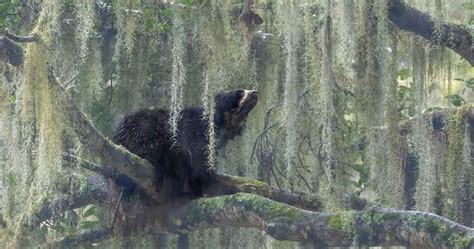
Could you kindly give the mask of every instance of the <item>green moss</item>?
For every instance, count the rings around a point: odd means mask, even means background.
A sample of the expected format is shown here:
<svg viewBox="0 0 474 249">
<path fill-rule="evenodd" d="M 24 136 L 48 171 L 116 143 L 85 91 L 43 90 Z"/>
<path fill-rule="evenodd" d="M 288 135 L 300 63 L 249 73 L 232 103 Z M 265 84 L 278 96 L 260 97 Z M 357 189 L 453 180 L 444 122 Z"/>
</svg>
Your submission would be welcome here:
<svg viewBox="0 0 474 249">
<path fill-rule="evenodd" d="M 373 221 L 377 224 L 382 224 L 384 221 L 384 215 L 381 213 L 376 213 L 373 217 Z"/>
<path fill-rule="evenodd" d="M 462 183 L 469 177 L 470 167 L 470 159 L 466 152 L 466 151 L 470 150 L 465 146 L 469 146 L 467 130 L 466 119 L 470 109 L 471 108 L 467 107 L 458 109 L 449 117 L 447 135 L 448 139 L 447 146 L 445 168 L 446 185 L 447 193 L 445 202 L 446 204 L 446 212 L 449 218 L 461 223 L 463 219 L 463 214 L 462 207 L 465 200 L 470 199 L 466 196 L 470 191 L 469 187 Z"/>
<path fill-rule="evenodd" d="M 453 229 L 453 227 L 440 220 L 435 220 L 425 216 L 413 216 L 409 218 L 409 222 L 413 224 L 415 228 L 419 231 L 425 231 L 430 234 L 430 235 L 436 243 L 445 245 L 450 248 L 468 248 L 471 241 L 469 236 L 464 232 L 459 232 Z"/>
<path fill-rule="evenodd" d="M 251 210 L 258 214 L 263 215 L 267 218 L 271 219 L 279 217 L 286 217 L 295 219 L 302 216 L 302 212 L 298 209 L 294 207 L 284 204 L 277 202 L 272 201 L 266 198 L 256 195 L 244 193 L 239 193 L 232 196 L 230 201 L 237 205 L 241 205 L 247 209 L 247 210 Z"/>
<path fill-rule="evenodd" d="M 331 229 L 340 230 L 342 230 L 348 232 L 352 231 L 354 222 L 354 212 L 341 212 L 343 213 L 336 214 L 332 216 L 331 217 L 328 224 Z"/>
</svg>

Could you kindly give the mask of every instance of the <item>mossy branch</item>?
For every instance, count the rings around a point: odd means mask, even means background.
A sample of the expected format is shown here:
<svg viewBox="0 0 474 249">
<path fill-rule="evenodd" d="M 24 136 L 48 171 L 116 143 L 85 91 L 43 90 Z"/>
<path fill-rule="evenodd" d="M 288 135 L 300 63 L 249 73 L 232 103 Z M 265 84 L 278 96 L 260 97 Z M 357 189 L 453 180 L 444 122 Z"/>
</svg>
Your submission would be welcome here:
<svg viewBox="0 0 474 249">
<path fill-rule="evenodd" d="M 293 192 L 286 190 L 282 190 L 271 187 L 265 183 L 257 180 L 241 177 L 222 174 L 216 174 L 216 189 L 225 194 L 243 193 L 247 193 L 259 195 L 268 198 L 272 200 L 308 210 L 315 211 L 320 211 L 323 207 L 322 201 L 317 196 L 299 192 Z M 210 193 L 214 197 L 217 193 Z"/>
<path fill-rule="evenodd" d="M 66 92 L 53 74 L 53 69 L 49 67 L 49 81 L 52 86 L 57 88 L 63 98 L 62 102 L 64 106 L 63 107 L 68 116 L 72 128 L 78 136 L 80 140 L 91 153 L 101 159 L 104 164 L 112 166 L 121 174 L 125 175 L 134 181 L 141 191 L 153 200 L 157 201 L 159 198 L 155 186 L 154 169 L 147 161 L 131 153 L 121 146 L 116 145 L 111 141 L 100 133 L 89 121 L 82 112 L 78 109 L 70 95 Z"/>
<path fill-rule="evenodd" d="M 400 131 L 401 135 L 405 135 L 412 132 L 413 126 L 415 125 L 417 118 L 422 118 L 430 122 L 434 131 L 438 131 L 445 128 L 446 124 L 446 120 L 449 115 L 457 111 L 462 109 L 465 114 L 466 122 L 467 123 L 471 124 L 471 127 L 474 127 L 474 108 L 471 106 L 466 106 L 456 109 L 447 109 L 438 111 L 422 113 L 420 117 L 411 119 L 400 124 Z"/>
<path fill-rule="evenodd" d="M 471 66 L 474 66 L 474 39 L 470 32 L 463 26 L 444 22 L 442 22 L 440 28 L 435 28 L 435 22 L 431 16 L 407 5 L 407 4 L 400 0 L 390 0 L 389 3 L 388 18 L 399 28 L 419 35 L 433 44 L 444 46 L 451 49 L 469 62 Z"/>
<path fill-rule="evenodd" d="M 323 207 L 322 201 L 317 196 L 299 192 L 293 192 L 286 190 L 282 190 L 271 187 L 265 183 L 254 179 L 228 175 L 227 174 L 217 173 L 215 177 L 215 182 L 213 188 L 208 193 L 204 193 L 208 196 L 216 196 L 233 194 L 241 192 L 259 195 L 275 201 L 312 211 L 320 211 Z M 100 174 L 108 178 L 117 179 L 121 176 L 127 176 L 122 174 L 118 173 L 116 169 L 110 166 L 100 165 L 69 153 L 64 156 L 75 161 L 82 167 Z"/>
<path fill-rule="evenodd" d="M 297 208 L 255 195 L 240 193 L 233 195 L 211 198 L 204 198 L 193 201 L 172 213 L 170 217 L 170 222 L 178 232 L 186 232 L 201 229 L 227 227 L 251 227 L 263 230 L 269 235 L 278 240 L 286 240 L 310 243 L 323 247 L 378 246 L 422 246 L 426 248 L 473 248 L 474 236 L 474 229 L 460 225 L 440 216 L 424 212 L 399 210 L 376 207 L 360 211 L 346 211 L 334 213 L 312 212 Z"/>
</svg>

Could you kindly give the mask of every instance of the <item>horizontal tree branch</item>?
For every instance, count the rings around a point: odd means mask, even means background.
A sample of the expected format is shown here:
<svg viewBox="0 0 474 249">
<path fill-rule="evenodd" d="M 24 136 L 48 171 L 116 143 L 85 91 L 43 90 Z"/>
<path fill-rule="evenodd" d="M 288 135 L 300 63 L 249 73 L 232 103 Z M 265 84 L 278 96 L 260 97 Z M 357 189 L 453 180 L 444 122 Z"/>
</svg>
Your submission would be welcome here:
<svg viewBox="0 0 474 249">
<path fill-rule="evenodd" d="M 22 47 L 13 41 L 9 38 L 5 36 L 4 37 L 0 37 L 0 60 L 11 65 L 16 67 L 20 67 L 23 63 L 24 59 L 23 51 Z"/>
<path fill-rule="evenodd" d="M 254 194 L 262 196 L 278 202 L 285 203 L 289 205 L 313 211 L 318 211 L 322 210 L 323 206 L 322 202 L 318 196 L 299 192 L 293 192 L 286 190 L 282 190 L 274 188 L 263 182 L 256 180 L 242 177 L 234 176 L 218 173 L 216 176 L 216 187 L 217 193 L 230 194 L 238 193 L 238 192 Z M 211 196 L 216 196 L 216 194 L 212 192 Z"/>
<path fill-rule="evenodd" d="M 78 247 L 82 245 L 94 243 L 102 241 L 111 237 L 114 235 L 112 228 L 101 228 L 99 229 L 95 229 L 76 235 L 70 235 L 66 237 L 59 241 L 54 241 L 48 244 L 48 248 L 74 248 Z"/>
<path fill-rule="evenodd" d="M 464 27 L 460 25 L 452 24 L 440 20 L 441 24 L 437 26 L 436 21 L 429 15 L 409 6 L 401 0 L 390 0 L 389 3 L 388 18 L 399 28 L 417 34 L 421 36 L 433 44 L 437 45 L 441 45 L 451 49 L 469 62 L 471 66 L 474 66 L 474 47 L 473 38 L 469 31 Z"/>
<path fill-rule="evenodd" d="M 211 198 L 202 198 L 189 203 L 174 212 L 169 216 L 176 232 L 186 232 L 210 228 L 233 227 L 251 227 L 260 229 L 276 239 L 312 243 L 321 247 L 382 246 L 421 246 L 425 248 L 474 248 L 474 229 L 460 225 L 440 216 L 424 212 L 399 210 L 376 207 L 360 211 L 347 211 L 334 213 L 314 212 L 304 210 L 251 194 L 240 193 L 233 195 Z"/>
<path fill-rule="evenodd" d="M 113 236 L 113 230 L 110 228 L 101 228 L 99 229 L 95 229 L 76 235 L 71 235 L 66 237 L 59 241 L 55 241 L 49 244 L 49 248 L 75 248 L 81 245 L 93 243 L 102 241 L 109 238 Z"/>
<path fill-rule="evenodd" d="M 7 37 L 13 41 L 21 43 L 35 42 L 39 42 L 40 41 L 37 36 L 33 35 L 25 36 L 23 36 L 12 34 L 8 32 L 7 32 L 3 35 L 6 37 Z"/>
<path fill-rule="evenodd" d="M 433 127 L 433 130 L 439 130 L 443 129 L 447 125 L 446 122 L 450 116 L 456 112 L 463 112 L 467 124 L 470 124 L 471 129 L 474 131 L 474 108 L 471 106 L 466 106 L 456 109 L 446 109 L 438 111 L 430 112 L 423 113 L 416 117 L 408 120 L 400 124 L 400 131 L 401 135 L 405 135 L 413 132 L 413 127 L 416 123 L 417 119 L 422 118 L 431 123 Z"/>
</svg>

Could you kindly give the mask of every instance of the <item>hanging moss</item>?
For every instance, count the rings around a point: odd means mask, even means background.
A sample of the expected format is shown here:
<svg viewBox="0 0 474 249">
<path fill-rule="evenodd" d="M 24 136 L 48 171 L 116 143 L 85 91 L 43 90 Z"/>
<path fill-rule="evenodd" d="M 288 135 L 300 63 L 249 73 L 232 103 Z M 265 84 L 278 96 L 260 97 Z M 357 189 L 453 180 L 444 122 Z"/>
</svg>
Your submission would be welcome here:
<svg viewBox="0 0 474 249">
<path fill-rule="evenodd" d="M 434 212 L 434 203 L 436 195 L 436 184 L 437 180 L 436 173 L 435 155 L 441 152 L 434 150 L 433 131 L 431 122 L 421 115 L 426 108 L 426 83 L 425 78 L 426 72 L 425 51 L 419 38 L 413 38 L 413 87 L 415 94 L 415 103 L 418 103 L 415 107 L 418 118 L 413 130 L 414 137 L 413 139 L 418 156 L 418 177 L 415 197 L 417 210 L 420 210 Z"/>
<path fill-rule="evenodd" d="M 22 236 L 24 226 L 30 222 L 31 217 L 46 200 L 54 203 L 59 193 L 58 189 L 65 186 L 66 181 L 62 164 L 63 142 L 66 123 L 62 116 L 61 105 L 55 91 L 51 87 L 48 81 L 46 66 L 44 62 L 49 55 L 43 52 L 43 46 L 34 44 L 29 46 L 26 53 L 25 72 L 20 91 L 22 95 L 20 110 L 22 121 L 18 124 L 32 124 L 29 129 L 22 129 L 24 135 L 29 135 L 19 145 L 11 148 L 23 148 L 22 151 L 11 152 L 12 156 L 22 157 L 26 154 L 26 159 L 11 161 L 25 164 L 12 166 L 10 175 L 16 178 L 14 188 L 10 189 L 16 195 L 10 201 L 19 207 L 9 212 L 12 216 L 5 217 L 7 222 L 15 231 L 15 238 L 12 243 L 17 243 Z"/>
<path fill-rule="evenodd" d="M 290 178 L 293 173 L 293 167 L 296 159 L 297 147 L 297 116 L 298 112 L 297 101 L 298 94 L 297 85 L 298 64 L 297 63 L 297 52 L 301 33 L 298 15 L 299 15 L 299 7 L 296 1 L 281 1 L 277 9 L 277 13 L 281 27 L 281 31 L 280 32 L 284 40 L 284 47 L 286 56 L 285 79 L 283 91 L 283 123 L 286 134 L 286 144 L 285 151 L 286 163 L 287 165 L 285 170 L 287 178 Z"/>
<path fill-rule="evenodd" d="M 337 0 L 335 8 L 335 27 L 338 31 L 336 33 L 338 42 L 336 44 L 336 55 L 337 60 L 342 66 L 350 79 L 354 76 L 354 70 L 353 66 L 355 62 L 356 40 L 356 34 L 354 31 L 356 28 L 356 22 L 355 17 L 356 5 L 353 0 Z"/>
<path fill-rule="evenodd" d="M 398 54 L 398 45 L 394 34 L 390 39 L 392 42 L 387 44 L 388 46 L 383 55 L 387 69 L 386 76 L 384 76 L 384 121 L 386 125 L 386 129 L 384 133 L 385 138 L 385 168 L 386 176 L 389 176 L 389 180 L 383 185 L 384 188 L 379 190 L 379 192 L 383 192 L 384 200 L 392 207 L 402 208 L 404 202 L 403 193 L 404 183 L 402 173 L 402 159 L 400 153 L 402 145 L 398 123 L 399 119 L 398 106 L 397 102 L 398 94 L 398 83 L 397 79 L 398 75 L 398 63 L 399 59 Z M 379 176 L 379 181 L 383 181 L 383 175 Z M 391 51 L 389 52 L 388 47 Z"/>
<path fill-rule="evenodd" d="M 415 149 L 418 155 L 418 177 L 416 185 L 416 191 L 415 195 L 416 207 L 417 210 L 432 212 L 436 209 L 434 205 L 436 194 L 436 188 L 437 180 L 436 173 L 437 171 L 435 161 L 436 157 L 436 153 L 440 153 L 439 151 L 435 151 L 433 137 L 432 123 L 423 116 L 419 116 L 413 131 L 414 136 L 413 139 Z"/>
<path fill-rule="evenodd" d="M 335 90 L 335 80 L 332 67 L 333 60 L 332 55 L 331 32 L 332 34 L 332 19 L 331 14 L 330 1 L 327 1 L 326 6 L 325 20 L 323 28 L 323 34 L 321 43 L 322 45 L 321 77 L 319 99 L 320 97 L 321 113 L 320 121 L 322 128 L 321 136 L 322 142 L 322 147 L 325 154 L 325 161 L 321 163 L 325 169 L 325 173 L 328 184 L 327 188 L 331 194 L 333 191 L 336 171 L 335 166 L 336 166 L 335 141 L 334 133 L 335 127 L 334 118 L 336 114 L 334 106 Z"/>
<path fill-rule="evenodd" d="M 448 119 L 448 131 L 447 129 L 448 142 L 445 166 L 446 188 L 446 210 L 448 217 L 460 223 L 464 224 L 472 222 L 469 217 L 471 217 L 471 191 L 470 187 L 471 173 L 470 144 L 469 126 L 467 124 L 467 120 L 470 110 L 469 106 L 458 110 Z"/>
<path fill-rule="evenodd" d="M 186 45 L 185 47 L 186 39 L 186 24 L 183 15 L 179 9 L 175 8 L 173 17 L 172 46 L 172 58 L 171 87 L 170 118 L 169 122 L 173 136 L 177 136 L 178 123 L 180 116 L 180 112 L 183 106 L 183 87 L 186 80 L 186 69 L 183 62 L 186 56 Z"/>
<path fill-rule="evenodd" d="M 139 1 L 135 0 L 118 0 L 114 2 L 114 7 L 115 15 L 119 33 L 117 39 L 121 41 L 116 45 L 123 45 L 124 48 L 127 55 L 131 56 L 133 51 L 135 47 L 136 36 L 139 14 Z"/>
<path fill-rule="evenodd" d="M 387 69 L 387 56 L 384 56 L 387 43 L 386 17 L 380 16 L 385 10 L 386 4 L 379 5 L 377 1 L 365 1 L 361 6 L 360 18 L 363 20 L 360 25 L 358 33 L 359 35 L 357 43 L 357 61 L 358 67 L 356 73 L 355 100 L 355 112 L 362 128 L 366 134 L 367 148 L 365 152 L 365 162 L 368 166 L 369 170 L 369 180 L 370 186 L 378 195 L 377 197 L 383 199 L 383 185 L 380 185 L 384 175 L 385 168 L 383 167 L 385 160 L 385 146 L 384 135 L 381 129 L 384 125 L 384 104 L 383 99 L 384 93 L 383 86 L 389 84 L 390 80 Z M 380 187 L 381 191 L 377 191 Z"/>
<path fill-rule="evenodd" d="M 76 4 L 76 20 L 77 18 L 76 35 L 77 39 L 80 46 L 79 51 L 80 57 L 82 62 L 84 62 L 87 55 L 89 51 L 89 42 L 91 35 L 92 37 L 96 18 L 96 12 L 95 5 L 96 7 L 96 2 L 92 0 L 84 0 Z"/>
<path fill-rule="evenodd" d="M 100 45 L 97 40 L 92 40 L 94 41 L 90 41 L 88 46 L 91 50 L 84 59 L 84 63 L 78 66 L 78 73 L 76 77 L 74 82 L 76 82 L 64 87 L 70 87 L 74 89 L 75 95 L 75 99 L 81 107 L 81 109 L 89 113 L 91 113 L 97 101 L 103 96 L 105 87 L 104 84 L 102 62 L 100 50 L 99 51 Z"/>
</svg>

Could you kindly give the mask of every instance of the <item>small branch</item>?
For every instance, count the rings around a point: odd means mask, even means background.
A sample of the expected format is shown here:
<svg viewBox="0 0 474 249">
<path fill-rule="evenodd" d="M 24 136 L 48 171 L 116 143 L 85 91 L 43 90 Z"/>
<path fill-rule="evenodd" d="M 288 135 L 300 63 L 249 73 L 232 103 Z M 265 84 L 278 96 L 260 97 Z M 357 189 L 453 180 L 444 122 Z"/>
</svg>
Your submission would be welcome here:
<svg viewBox="0 0 474 249">
<path fill-rule="evenodd" d="M 109 228 L 103 228 L 99 229 L 94 229 L 87 232 L 81 233 L 83 234 L 67 236 L 60 241 L 53 242 L 50 246 L 52 248 L 73 248 L 77 247 L 81 245 L 93 243 L 102 241 L 113 236 L 113 230 Z"/>
<path fill-rule="evenodd" d="M 474 66 L 474 47 L 473 38 L 469 31 L 462 26 L 443 22 L 437 29 L 435 26 L 435 20 L 429 15 L 409 6 L 401 0 L 390 0 L 389 3 L 388 18 L 399 28 L 419 35 L 434 44 L 446 46 L 458 54 L 469 62 L 471 66 Z"/>
<path fill-rule="evenodd" d="M 64 153 L 64 157 L 70 160 L 72 160 L 76 162 L 81 167 L 97 173 L 107 178 L 118 180 L 122 177 L 126 177 L 125 175 L 121 174 L 114 168 L 110 166 L 103 165 L 97 164 L 84 158 L 81 158 L 71 153 Z"/>
<path fill-rule="evenodd" d="M 16 43 L 29 42 L 39 42 L 38 38 L 34 36 L 20 36 L 11 34 L 7 32 L 3 37 L 0 37 L 0 60 L 4 61 L 11 65 L 16 67 L 20 67 L 23 63 L 24 58 L 23 51 L 22 47 Z"/>
<path fill-rule="evenodd" d="M 7 37 L 0 37 L 0 60 L 1 60 L 11 65 L 16 67 L 20 67 L 23 63 L 24 58 L 23 51 L 22 47 Z"/>
<path fill-rule="evenodd" d="M 421 246 L 425 248 L 472 248 L 474 240 L 474 229 L 460 225 L 437 215 L 424 212 L 399 210 L 375 207 L 367 210 L 332 213 L 316 212 L 310 212 L 254 195 L 241 193 L 233 195 L 213 198 L 204 198 L 193 201 L 176 210 L 169 216 L 174 232 L 179 233 L 210 228 L 232 227 L 252 227 L 265 230 L 267 234 L 278 240 L 286 240 L 310 243 L 323 247 L 378 246 Z"/>
<path fill-rule="evenodd" d="M 52 202 L 47 202 L 43 204 L 32 218 L 33 222 L 29 225 L 33 227 L 38 225 L 42 222 L 54 216 L 54 214 L 77 208 L 90 204 L 105 205 L 109 205 L 114 202 L 115 198 L 110 195 L 107 181 L 104 178 L 95 176 L 89 176 L 84 179 L 73 179 L 75 187 L 73 190 L 65 191 L 70 193 L 64 193 L 64 197 Z M 82 185 L 81 181 L 85 181 L 86 187 L 80 185 Z"/>
<path fill-rule="evenodd" d="M 15 42 L 25 43 L 30 42 L 38 42 L 40 41 L 37 36 L 32 35 L 30 36 L 22 36 L 11 34 L 7 32 L 3 35 L 8 38 Z"/>
</svg>

